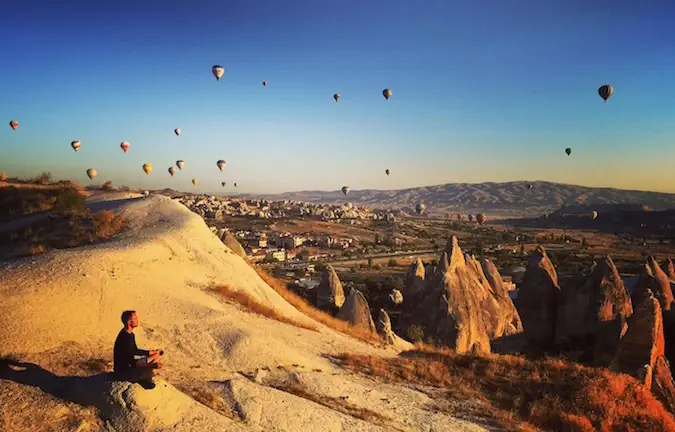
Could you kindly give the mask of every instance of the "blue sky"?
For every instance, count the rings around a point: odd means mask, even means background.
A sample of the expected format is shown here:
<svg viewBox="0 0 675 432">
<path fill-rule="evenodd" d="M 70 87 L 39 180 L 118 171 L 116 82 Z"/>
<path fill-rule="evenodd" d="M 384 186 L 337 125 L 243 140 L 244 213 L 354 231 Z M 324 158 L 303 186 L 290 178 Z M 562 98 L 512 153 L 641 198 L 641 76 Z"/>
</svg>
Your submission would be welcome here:
<svg viewBox="0 0 675 432">
<path fill-rule="evenodd" d="M 275 192 L 313 189 L 336 190 L 346 183 L 352 188 L 399 188 L 454 182 L 537 180 L 675 192 L 675 5 L 665 0 L 625 1 L 445 0 L 293 1 L 71 1 L 65 6 L 46 1 L 11 1 L 0 15 L 0 38 L 4 43 L 0 73 L 3 88 L 0 99 L 0 168 L 12 175 L 26 176 L 49 170 L 56 177 L 87 183 L 86 168 L 97 168 L 100 180 L 140 187 L 192 190 L 190 179 L 200 178 L 199 192 L 232 192 L 231 183 L 239 182 L 238 192 Z M 613 84 L 616 93 L 605 105 L 596 92 L 600 84 Z M 186 168 L 171 179 L 166 169 L 178 159 L 185 160 Z M 210 74 L 213 64 L 223 64 L 226 73 L 220 83 Z M 154 172 L 147 177 L 140 168 L 145 161 L 153 164 Z M 72 139 L 83 142 L 78 154 L 69 149 Z M 387 102 L 381 93 L 384 87 L 392 88 L 393 97 Z M 215 165 L 219 158 L 229 162 L 223 174 Z M 118 146 L 124 139 L 132 144 L 127 155 Z M 16 132 L 7 123 L 13 118 L 21 123 Z M 342 94 L 339 105 L 331 99 L 334 92 Z M 179 138 L 172 134 L 176 126 L 184 131 Z M 574 150 L 569 158 L 563 152 L 568 145 Z"/>
</svg>

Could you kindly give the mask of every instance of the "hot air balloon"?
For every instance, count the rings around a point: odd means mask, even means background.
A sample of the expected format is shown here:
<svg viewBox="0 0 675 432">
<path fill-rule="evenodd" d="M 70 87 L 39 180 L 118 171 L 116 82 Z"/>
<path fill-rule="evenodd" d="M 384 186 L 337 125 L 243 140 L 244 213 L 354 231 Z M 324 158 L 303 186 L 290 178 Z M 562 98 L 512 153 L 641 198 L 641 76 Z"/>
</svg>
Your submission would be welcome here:
<svg viewBox="0 0 675 432">
<path fill-rule="evenodd" d="M 267 85 L 267 81 L 263 81 L 262 83 L 263 87 L 266 87 Z"/>
<path fill-rule="evenodd" d="M 129 149 L 130 147 L 130 143 L 125 141 L 120 144 L 121 149 L 126 153 Z"/>
<path fill-rule="evenodd" d="M 570 155 L 572 150 L 570 149 L 572 148 L 566 148 L 565 151 L 568 156 Z"/>
<path fill-rule="evenodd" d="M 220 65 L 214 65 L 212 68 L 212 73 L 217 80 L 218 81 L 221 79 L 224 73 L 224 68 Z"/>
<path fill-rule="evenodd" d="M 142 167 L 143 171 L 148 175 L 152 172 L 152 164 L 148 163 L 144 163 Z"/>
<path fill-rule="evenodd" d="M 341 189 L 342 192 L 345 196 L 349 193 L 350 189 L 348 186 L 343 186 Z"/>
<path fill-rule="evenodd" d="M 16 130 L 18 128 L 19 124 L 19 122 L 15 120 L 11 120 L 9 123 L 10 127 L 14 130 Z"/>
<path fill-rule="evenodd" d="M 339 103 L 340 95 L 339 93 L 335 93 L 333 96 L 333 97 L 337 104 L 338 101 Z"/>
<path fill-rule="evenodd" d="M 477 221 L 479 225 L 483 225 L 486 221 L 487 219 L 485 215 L 481 213 L 478 213 L 476 216 L 476 221 Z"/>
<path fill-rule="evenodd" d="M 184 161 L 183 160 L 178 160 L 176 163 L 176 165 L 181 171 L 184 165 Z"/>
<path fill-rule="evenodd" d="M 172 166 L 168 168 L 168 171 L 172 178 L 175 174 L 175 170 L 176 171 L 174 167 Z"/>
<path fill-rule="evenodd" d="M 596 219 L 598 216 L 598 215 L 597 211 L 592 211 L 591 213 L 592 219 Z"/>
<path fill-rule="evenodd" d="M 613 87 L 610 85 L 603 85 L 599 87 L 598 92 L 599 95 L 605 102 L 612 96 L 613 92 Z"/>
<path fill-rule="evenodd" d="M 392 95 L 392 90 L 387 88 L 383 90 L 382 93 L 386 100 L 390 100 L 389 99 Z"/>
<path fill-rule="evenodd" d="M 86 173 L 89 178 L 92 179 L 97 175 L 97 173 L 96 169 L 91 168 L 87 170 Z"/>
<path fill-rule="evenodd" d="M 415 207 L 415 211 L 420 215 L 424 212 L 426 208 L 425 204 L 424 204 L 420 202 Z"/>
<path fill-rule="evenodd" d="M 197 178 L 194 178 L 192 179 L 192 183 L 195 187 L 198 183 L 198 179 Z"/>
<path fill-rule="evenodd" d="M 225 187 L 226 186 L 226 182 L 221 182 L 222 187 Z"/>
<path fill-rule="evenodd" d="M 81 145 L 80 141 L 72 141 L 71 143 L 71 147 L 77 152 L 81 146 Z"/>
<path fill-rule="evenodd" d="M 390 174 L 390 170 L 388 169 L 386 169 L 385 172 L 388 177 Z"/>
<path fill-rule="evenodd" d="M 238 185 L 235 181 L 234 186 L 235 188 L 239 186 Z"/>
<path fill-rule="evenodd" d="M 222 160 L 218 160 L 217 163 L 217 165 L 221 172 L 222 172 L 226 165 L 226 161 Z"/>
<path fill-rule="evenodd" d="M 175 136 L 176 135 L 178 136 L 181 135 L 181 129 L 179 128 L 178 128 L 174 129 Z"/>
<path fill-rule="evenodd" d="M 533 187 L 533 185 L 532 184 L 528 184 L 528 189 L 532 189 Z"/>
<path fill-rule="evenodd" d="M 149 192 L 150 191 L 146 190 L 143 192 L 143 196 L 145 197 L 149 196 Z"/>
</svg>

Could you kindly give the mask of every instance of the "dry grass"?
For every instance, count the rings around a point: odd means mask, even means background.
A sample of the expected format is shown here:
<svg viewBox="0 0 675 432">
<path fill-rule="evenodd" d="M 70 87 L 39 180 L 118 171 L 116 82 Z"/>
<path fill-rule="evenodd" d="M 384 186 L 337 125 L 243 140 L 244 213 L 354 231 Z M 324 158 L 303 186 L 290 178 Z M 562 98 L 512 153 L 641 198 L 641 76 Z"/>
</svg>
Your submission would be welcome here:
<svg viewBox="0 0 675 432">
<path fill-rule="evenodd" d="M 27 225 L 21 226 L 15 229 L 0 232 L 0 243 L 11 247 L 3 258 L 8 258 L 39 255 L 51 249 L 59 249 L 77 247 L 90 244 L 109 239 L 122 231 L 127 227 L 127 223 L 121 216 L 109 211 L 101 211 L 93 214 L 85 207 L 81 208 L 77 205 L 75 208 L 67 207 L 65 211 L 57 213 L 58 202 L 54 207 L 54 214 L 40 218 Z"/>
<path fill-rule="evenodd" d="M 241 420 L 240 416 L 232 409 L 233 401 L 228 400 L 225 393 L 222 388 L 222 385 L 195 380 L 183 381 L 173 384 L 177 389 L 191 397 L 198 402 L 219 413 L 231 419 L 237 420 Z"/>
<path fill-rule="evenodd" d="M 311 392 L 308 388 L 301 383 L 289 381 L 284 381 L 270 384 L 270 387 L 286 392 L 311 401 L 329 408 L 329 409 L 337 411 L 365 421 L 371 423 L 382 425 L 391 419 L 381 414 L 363 407 L 352 404 L 343 399 L 331 397 Z"/>
<path fill-rule="evenodd" d="M 452 401 L 463 401 L 472 398 L 482 401 L 482 416 L 492 419 L 508 429 L 521 428 L 532 430 L 575 431 L 583 432 L 598 431 L 675 431 L 675 420 L 652 394 L 634 379 L 626 375 L 612 373 L 605 369 L 590 368 L 556 359 L 533 361 L 513 356 L 475 356 L 459 355 L 449 350 L 436 350 L 423 347 L 417 350 L 407 352 L 396 358 L 382 358 L 362 355 L 342 354 L 336 358 L 346 368 L 390 381 L 422 384 L 446 389 L 446 398 Z"/>
<path fill-rule="evenodd" d="M 336 318 L 328 314 L 313 307 L 303 299 L 288 289 L 286 283 L 277 279 L 270 275 L 261 268 L 257 266 L 252 266 L 261 278 L 290 304 L 310 318 L 328 327 L 350 336 L 369 343 L 380 344 L 383 342 L 378 335 L 371 332 L 365 329 L 353 326 L 347 322 Z"/>
<path fill-rule="evenodd" d="M 287 317 L 276 310 L 266 305 L 261 303 L 246 293 L 241 291 L 237 291 L 228 286 L 223 284 L 215 287 L 214 290 L 228 299 L 237 303 L 245 307 L 251 312 L 288 324 L 298 327 L 314 331 L 317 331 L 317 328 L 311 325 L 303 323 Z"/>
</svg>

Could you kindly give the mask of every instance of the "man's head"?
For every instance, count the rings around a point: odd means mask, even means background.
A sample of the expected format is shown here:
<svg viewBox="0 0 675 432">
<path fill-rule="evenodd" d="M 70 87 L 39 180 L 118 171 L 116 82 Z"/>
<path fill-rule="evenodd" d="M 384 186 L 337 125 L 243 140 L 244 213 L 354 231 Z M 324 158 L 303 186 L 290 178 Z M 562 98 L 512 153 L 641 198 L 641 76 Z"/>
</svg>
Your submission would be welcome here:
<svg viewBox="0 0 675 432">
<path fill-rule="evenodd" d="M 122 313 L 121 318 L 122 322 L 126 328 L 132 328 L 132 329 L 138 326 L 138 317 L 136 311 L 131 310 L 127 310 Z"/>
</svg>

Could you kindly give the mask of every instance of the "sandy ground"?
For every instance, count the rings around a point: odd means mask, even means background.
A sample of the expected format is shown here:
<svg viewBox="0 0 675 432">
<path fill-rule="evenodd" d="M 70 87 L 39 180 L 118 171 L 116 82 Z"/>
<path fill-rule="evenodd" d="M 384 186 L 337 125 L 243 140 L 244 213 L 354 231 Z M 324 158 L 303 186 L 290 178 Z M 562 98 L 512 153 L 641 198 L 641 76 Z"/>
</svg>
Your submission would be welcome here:
<svg viewBox="0 0 675 432">
<path fill-rule="evenodd" d="M 397 350 L 365 344 L 313 322 L 282 299 L 239 257 L 227 249 L 198 216 L 171 199 L 156 194 L 144 199 L 130 199 L 129 194 L 106 193 L 91 198 L 91 207 L 119 210 L 129 221 L 130 229 L 109 242 L 83 248 L 55 251 L 39 256 L 0 264 L 0 356 L 11 356 L 21 362 L 0 369 L 0 430 L 103 430 L 134 431 L 185 430 L 341 431 L 398 430 L 452 431 L 485 430 L 480 426 L 431 408 L 433 404 L 424 392 L 349 374 L 330 361 L 330 356 L 344 351 L 396 356 Z M 86 373 L 87 364 L 98 363 L 105 372 L 111 370 L 113 341 L 121 327 L 120 314 L 125 308 L 138 310 L 141 325 L 136 331 L 139 347 L 165 349 L 165 365 L 155 390 L 145 390 L 137 384 L 115 382 L 99 370 Z M 307 330 L 255 315 L 225 301 L 208 289 L 219 282 L 245 292 L 287 316 L 316 325 L 320 331 Z M 275 388 L 275 383 L 291 381 L 301 384 L 322 400 L 347 401 L 360 409 L 378 413 L 377 420 L 363 420 L 343 410 Z M 219 409 L 203 405 L 205 392 L 227 408 Z"/>
</svg>

